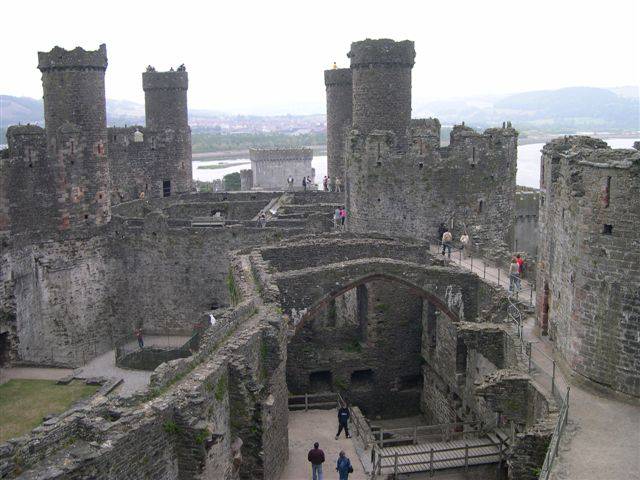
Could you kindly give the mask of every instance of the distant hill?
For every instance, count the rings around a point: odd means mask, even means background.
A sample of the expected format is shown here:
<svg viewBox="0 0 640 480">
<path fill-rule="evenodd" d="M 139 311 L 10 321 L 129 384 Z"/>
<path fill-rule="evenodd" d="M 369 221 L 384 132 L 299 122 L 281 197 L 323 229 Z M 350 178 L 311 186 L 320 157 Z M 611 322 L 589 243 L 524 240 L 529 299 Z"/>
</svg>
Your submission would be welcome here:
<svg viewBox="0 0 640 480">
<path fill-rule="evenodd" d="M 509 119 L 525 137 L 526 132 L 535 132 L 547 134 L 568 133 L 580 131 L 605 132 L 640 131 L 640 95 L 636 86 L 623 86 L 609 89 L 585 87 L 574 87 L 555 90 L 532 91 L 505 96 L 482 96 L 427 102 L 414 101 L 413 116 L 417 118 L 432 116 L 439 118 L 445 126 L 464 121 L 468 124 L 480 128 L 499 125 Z M 220 111 L 191 109 L 189 115 L 193 132 L 213 130 L 222 133 L 276 133 L 305 134 L 324 131 L 324 115 L 278 115 L 270 116 L 248 115 L 231 115 Z M 41 100 L 23 97 L 0 95 L 0 143 L 5 143 L 5 131 L 8 126 L 20 123 L 43 124 L 43 108 Z M 144 106 L 131 101 L 107 99 L 107 122 L 109 126 L 144 124 Z"/>
<path fill-rule="evenodd" d="M 519 130 L 533 129 L 551 132 L 576 131 L 601 131 L 640 130 L 640 100 L 637 94 L 637 87 L 619 87 L 611 89 L 584 87 L 573 87 L 555 90 L 533 91 L 500 97 L 475 97 L 448 101 L 428 102 L 414 108 L 414 116 L 437 116 L 443 124 L 458 123 L 463 120 L 472 125 L 483 126 L 497 125 L 506 120 L 512 121 Z"/>
</svg>

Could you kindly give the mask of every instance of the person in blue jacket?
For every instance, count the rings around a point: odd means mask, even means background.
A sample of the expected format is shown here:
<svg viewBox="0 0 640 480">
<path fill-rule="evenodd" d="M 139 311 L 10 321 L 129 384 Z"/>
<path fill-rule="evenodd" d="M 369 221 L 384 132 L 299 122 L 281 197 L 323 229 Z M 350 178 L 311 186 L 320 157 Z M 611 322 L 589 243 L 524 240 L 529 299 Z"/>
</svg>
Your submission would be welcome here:
<svg viewBox="0 0 640 480">
<path fill-rule="evenodd" d="M 337 465 L 336 470 L 338 471 L 340 480 L 348 480 L 349 473 L 353 473 L 353 468 L 351 464 L 350 459 L 346 456 L 344 451 L 340 451 L 339 456 L 337 461 Z"/>
</svg>

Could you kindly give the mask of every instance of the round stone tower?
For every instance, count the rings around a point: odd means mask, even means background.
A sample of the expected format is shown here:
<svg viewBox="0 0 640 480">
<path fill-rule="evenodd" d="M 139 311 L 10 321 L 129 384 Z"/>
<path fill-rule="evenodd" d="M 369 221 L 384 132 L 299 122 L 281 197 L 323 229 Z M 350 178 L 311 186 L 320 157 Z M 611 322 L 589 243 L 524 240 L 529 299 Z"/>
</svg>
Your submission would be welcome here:
<svg viewBox="0 0 640 480">
<path fill-rule="evenodd" d="M 38 52 L 38 67 L 42 74 L 47 152 L 50 173 L 49 180 L 55 183 L 57 210 L 57 227 L 61 230 L 89 225 L 99 225 L 110 221 L 109 164 L 107 154 L 106 106 L 104 77 L 107 66 L 106 46 L 102 44 L 97 51 L 86 51 L 79 47 L 69 51 L 56 46 L 49 52 Z"/>
<path fill-rule="evenodd" d="M 148 71 L 143 73 L 143 89 L 145 93 L 145 104 L 146 128 L 153 130 L 162 130 L 167 129 L 178 130 L 189 129 L 187 103 L 188 75 L 185 70 L 164 72 Z"/>
<path fill-rule="evenodd" d="M 182 65 L 177 71 L 157 72 L 151 68 L 142 74 L 143 88 L 145 95 L 145 106 L 146 122 L 145 141 L 149 144 L 155 165 L 151 170 L 152 196 L 167 196 L 190 191 L 192 181 L 191 132 L 188 122 L 187 95 L 188 83 L 188 74 Z"/>
<path fill-rule="evenodd" d="M 328 173 L 333 184 L 337 178 L 345 179 L 345 164 L 344 153 L 346 134 L 352 123 L 352 102 L 353 98 L 351 69 L 332 69 L 324 71 L 326 90 L 327 112 L 327 163 Z"/>
<path fill-rule="evenodd" d="M 351 61 L 353 97 L 353 128 L 366 135 L 375 130 L 389 130 L 395 133 L 398 149 L 406 150 L 408 129 L 411 121 L 411 73 L 415 57 L 414 43 L 410 41 L 397 42 L 389 39 L 380 39 L 376 40 L 366 39 L 367 40 L 352 43 L 348 56 Z"/>
</svg>

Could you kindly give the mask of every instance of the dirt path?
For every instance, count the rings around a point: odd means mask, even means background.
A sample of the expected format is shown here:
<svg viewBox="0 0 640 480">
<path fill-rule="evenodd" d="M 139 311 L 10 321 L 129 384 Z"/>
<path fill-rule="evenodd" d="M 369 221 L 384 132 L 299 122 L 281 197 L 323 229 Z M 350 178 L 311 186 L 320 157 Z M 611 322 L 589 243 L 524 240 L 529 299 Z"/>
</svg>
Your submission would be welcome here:
<svg viewBox="0 0 640 480">
<path fill-rule="evenodd" d="M 349 476 L 349 480 L 368 480 L 357 455 L 352 441 L 344 438 L 344 432 L 339 440 L 335 440 L 335 434 L 337 430 L 337 410 L 314 410 L 295 412 L 289 412 L 289 461 L 280 480 L 302 480 L 311 479 L 311 471 L 307 456 L 308 452 L 316 441 L 320 443 L 320 447 L 325 453 L 326 461 L 323 467 L 324 480 L 339 479 L 335 467 L 339 452 L 343 450 L 350 459 L 355 472 Z"/>
<path fill-rule="evenodd" d="M 49 380 L 58 380 L 73 374 L 73 369 L 57 368 L 20 367 L 13 367 L 9 368 L 4 368 L 0 369 L 0 385 L 12 379 L 26 379 Z"/>
</svg>

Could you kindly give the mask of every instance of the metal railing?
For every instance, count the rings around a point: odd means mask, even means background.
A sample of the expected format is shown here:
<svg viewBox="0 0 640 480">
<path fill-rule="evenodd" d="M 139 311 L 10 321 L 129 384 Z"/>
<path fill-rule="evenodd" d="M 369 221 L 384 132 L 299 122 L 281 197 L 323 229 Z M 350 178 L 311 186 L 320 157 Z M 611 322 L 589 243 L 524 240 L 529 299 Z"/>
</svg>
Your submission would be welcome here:
<svg viewBox="0 0 640 480">
<path fill-rule="evenodd" d="M 461 466 L 468 470 L 471 460 L 490 457 L 498 457 L 497 461 L 502 462 L 507 448 L 506 444 L 500 439 L 496 442 L 488 438 L 483 443 L 471 445 L 466 444 L 458 447 L 436 448 L 432 446 L 422 449 L 413 449 L 408 452 L 402 452 L 396 451 L 386 454 L 376 445 L 372 453 L 372 472 L 371 477 L 382 474 L 383 469 L 391 470 L 393 477 L 397 477 L 400 469 L 404 467 L 420 467 L 419 471 L 428 472 L 432 477 L 438 468 L 438 463 L 445 463 L 449 466 L 453 463 L 461 461 Z M 496 452 L 483 453 L 478 450 L 489 447 L 497 448 Z M 436 458 L 436 454 L 447 453 L 446 458 Z M 404 457 L 414 457 L 414 461 L 404 461 Z M 394 461 L 384 465 L 384 459 L 392 459 Z M 421 456 L 428 456 L 428 460 L 420 460 Z M 456 456 L 453 452 L 462 452 Z"/>
<path fill-rule="evenodd" d="M 374 437 L 375 444 L 381 448 L 399 443 L 409 443 L 414 444 L 424 443 L 428 441 L 442 441 L 446 442 L 457 439 L 462 439 L 467 437 L 480 435 L 484 433 L 481 422 L 456 422 L 452 423 L 431 425 L 416 425 L 411 427 L 385 428 L 380 426 L 372 425 L 371 430 Z"/>
<path fill-rule="evenodd" d="M 559 417 L 546 453 L 545 459 L 539 476 L 539 480 L 548 480 L 556 457 L 560 441 L 568 420 L 569 398 L 570 388 L 567 388 L 566 394 L 560 410 Z"/>
</svg>

